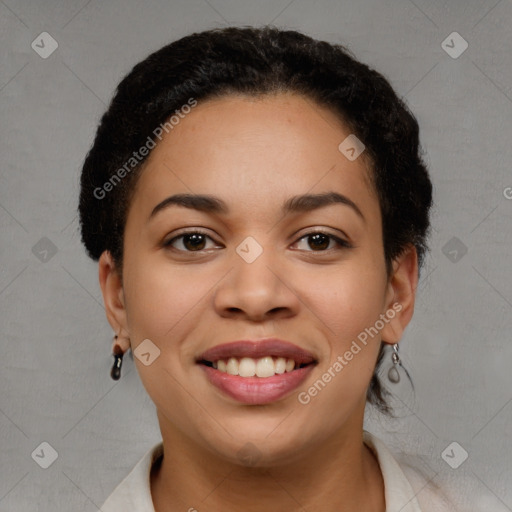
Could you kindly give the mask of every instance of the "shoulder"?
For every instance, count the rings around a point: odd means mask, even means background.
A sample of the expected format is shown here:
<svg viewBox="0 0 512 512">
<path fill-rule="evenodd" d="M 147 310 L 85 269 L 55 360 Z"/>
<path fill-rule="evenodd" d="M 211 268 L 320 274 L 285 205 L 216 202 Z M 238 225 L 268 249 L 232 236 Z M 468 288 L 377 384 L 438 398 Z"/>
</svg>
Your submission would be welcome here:
<svg viewBox="0 0 512 512">
<path fill-rule="evenodd" d="M 425 512 L 444 512 L 445 510 L 453 512 L 485 512 L 502 510 L 502 502 L 490 489 L 483 485 L 472 471 L 463 469 L 453 470 L 447 467 L 434 472 L 423 464 L 419 457 L 406 456 L 400 453 L 397 458 L 404 473 L 417 493 L 419 503 Z"/>
<path fill-rule="evenodd" d="M 392 452 L 381 439 L 366 431 L 363 431 L 363 439 L 365 443 L 373 452 L 379 463 L 385 486 L 386 512 L 459 512 L 441 489 L 429 478 L 425 472 Z"/>
<path fill-rule="evenodd" d="M 152 500 L 150 480 L 151 469 L 153 465 L 161 456 L 163 452 L 163 443 L 159 442 L 146 452 L 129 473 L 117 486 L 100 508 L 101 512 L 124 512 L 128 510 L 135 510 L 138 512 L 155 512 Z"/>
<path fill-rule="evenodd" d="M 416 466 L 400 461 L 399 464 L 415 493 L 422 512 L 463 512 L 458 510 L 441 488 L 433 482 L 432 477 L 430 478 Z"/>
</svg>

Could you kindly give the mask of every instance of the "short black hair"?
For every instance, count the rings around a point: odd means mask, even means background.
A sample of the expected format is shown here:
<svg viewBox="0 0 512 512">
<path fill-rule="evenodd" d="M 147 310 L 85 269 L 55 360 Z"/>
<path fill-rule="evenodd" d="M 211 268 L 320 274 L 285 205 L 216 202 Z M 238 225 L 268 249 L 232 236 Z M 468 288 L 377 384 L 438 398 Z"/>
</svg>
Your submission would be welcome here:
<svg viewBox="0 0 512 512">
<path fill-rule="evenodd" d="M 122 269 L 124 229 L 128 210 L 136 182 L 147 156 L 134 160 L 134 152 L 148 143 L 158 128 L 192 100 L 199 101 L 233 94 L 259 96 L 282 92 L 298 93 L 333 111 L 365 146 L 365 157 L 371 161 L 371 179 L 379 200 L 382 217 L 384 254 L 388 276 L 393 261 L 412 245 L 416 248 L 420 268 L 427 248 L 427 238 L 430 227 L 429 213 L 432 203 L 432 187 L 419 143 L 419 129 L 417 121 L 404 102 L 399 98 L 383 75 L 357 60 L 345 46 L 317 40 L 296 31 L 266 26 L 260 27 L 230 27 L 193 33 L 159 49 L 134 66 L 119 84 L 108 109 L 101 118 L 93 144 L 83 164 L 79 205 L 82 240 L 90 257 L 97 261 L 104 250 L 109 250 L 117 266 Z M 368 401 L 384 413 L 392 414 L 385 398 L 389 393 L 381 384 L 377 375 L 384 351 L 384 341 L 381 346 L 374 375 L 368 391 Z"/>
</svg>

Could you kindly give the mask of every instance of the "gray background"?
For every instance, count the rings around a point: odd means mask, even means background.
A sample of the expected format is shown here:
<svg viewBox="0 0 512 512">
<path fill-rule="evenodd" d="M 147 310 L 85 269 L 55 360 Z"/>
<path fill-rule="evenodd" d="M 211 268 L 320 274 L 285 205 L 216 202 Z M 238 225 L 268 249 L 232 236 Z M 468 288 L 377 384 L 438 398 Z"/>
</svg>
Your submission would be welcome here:
<svg viewBox="0 0 512 512">
<path fill-rule="evenodd" d="M 132 360 L 125 358 L 121 381 L 110 380 L 112 332 L 105 318 L 95 264 L 87 258 L 80 243 L 76 213 L 79 173 L 99 120 L 120 78 L 150 52 L 190 32 L 233 24 L 275 24 L 348 46 L 358 58 L 384 73 L 417 116 L 435 190 L 431 252 L 421 277 L 416 314 L 401 344 L 401 356 L 415 383 L 415 394 L 406 380 L 392 388 L 398 419 L 388 420 L 368 409 L 365 427 L 385 440 L 392 449 L 414 455 L 434 482 L 451 490 L 453 499 L 467 510 L 512 511 L 512 235 L 512 168 L 512 1 L 370 0 L 333 1 L 277 0 L 251 1 L 213 0 L 90 1 L 82 0 L 0 0 L 0 131 L 0 223 L 1 227 L 0 266 L 1 355 L 0 362 L 0 511 L 94 511 L 149 448 L 160 439 L 154 406 L 141 385 Z M 457 470 L 450 467 L 440 455 L 455 440 L 470 456 Z M 30 45 L 45 30 L 58 42 L 58 49 L 44 60 Z M 470 44 L 464 54 L 452 59 L 441 44 L 455 30 Z M 30 454 L 46 441 L 59 455 L 49 469 L 42 469 Z M 456 446 L 452 459 L 464 453 Z"/>
</svg>

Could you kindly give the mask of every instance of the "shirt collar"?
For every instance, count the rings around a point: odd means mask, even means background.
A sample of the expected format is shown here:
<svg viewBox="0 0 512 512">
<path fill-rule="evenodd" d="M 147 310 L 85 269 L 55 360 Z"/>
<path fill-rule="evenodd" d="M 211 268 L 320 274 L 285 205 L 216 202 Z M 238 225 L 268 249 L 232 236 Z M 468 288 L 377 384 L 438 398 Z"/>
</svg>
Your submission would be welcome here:
<svg viewBox="0 0 512 512">
<path fill-rule="evenodd" d="M 159 442 L 149 450 L 107 499 L 101 508 L 101 512 L 124 512 L 128 510 L 137 510 L 137 512 L 155 512 L 151 496 L 150 477 L 152 465 L 163 455 L 163 443 Z M 363 441 L 376 456 L 383 476 L 385 491 L 386 512 L 422 512 L 413 489 L 407 478 L 392 454 L 383 441 L 363 429 Z"/>
</svg>

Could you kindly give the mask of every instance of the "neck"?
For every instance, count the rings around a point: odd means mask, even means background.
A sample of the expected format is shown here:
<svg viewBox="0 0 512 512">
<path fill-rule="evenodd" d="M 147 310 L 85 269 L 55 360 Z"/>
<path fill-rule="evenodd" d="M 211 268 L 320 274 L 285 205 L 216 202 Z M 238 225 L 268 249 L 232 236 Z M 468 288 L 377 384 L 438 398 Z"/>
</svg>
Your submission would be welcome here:
<svg viewBox="0 0 512 512">
<path fill-rule="evenodd" d="M 362 427 L 349 435 L 345 432 L 336 435 L 289 464 L 261 468 L 241 466 L 227 462 L 199 446 L 181 433 L 169 427 L 163 430 L 164 457 L 159 465 L 154 467 L 151 476 L 151 491 L 156 512 L 194 511 L 227 512 L 242 510 L 264 510 L 268 512 L 288 511 L 321 510 L 327 512 L 347 512 L 355 510 L 362 512 L 385 512 L 384 486 L 381 472 L 376 458 L 367 446 L 363 444 Z"/>
</svg>

